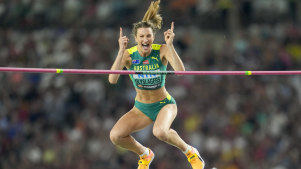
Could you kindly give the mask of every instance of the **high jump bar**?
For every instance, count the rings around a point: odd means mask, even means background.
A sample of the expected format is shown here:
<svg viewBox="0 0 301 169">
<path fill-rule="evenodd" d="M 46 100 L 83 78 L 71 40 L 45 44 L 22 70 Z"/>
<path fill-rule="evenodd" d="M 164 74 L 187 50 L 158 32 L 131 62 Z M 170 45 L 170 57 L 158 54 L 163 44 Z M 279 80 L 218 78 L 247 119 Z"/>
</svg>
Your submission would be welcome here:
<svg viewBox="0 0 301 169">
<path fill-rule="evenodd" d="M 73 74 L 118 74 L 122 75 L 137 74 L 148 74 L 152 75 L 156 74 L 167 75 L 299 75 L 301 74 L 301 70 L 281 71 L 144 71 L 122 70 L 106 70 L 84 69 L 68 69 L 46 68 L 31 68 L 11 67 L 0 67 L 0 72 L 12 72 L 33 73 L 42 73 Z"/>
</svg>

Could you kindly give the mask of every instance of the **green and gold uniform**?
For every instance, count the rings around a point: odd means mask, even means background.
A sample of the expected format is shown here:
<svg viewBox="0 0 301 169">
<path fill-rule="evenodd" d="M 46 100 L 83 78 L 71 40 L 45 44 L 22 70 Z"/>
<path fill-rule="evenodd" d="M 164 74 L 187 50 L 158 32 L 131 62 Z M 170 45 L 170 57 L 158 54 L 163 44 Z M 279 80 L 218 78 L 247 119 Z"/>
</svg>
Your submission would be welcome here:
<svg viewBox="0 0 301 169">
<path fill-rule="evenodd" d="M 131 66 L 128 70 L 141 71 L 166 71 L 167 66 L 163 64 L 160 58 L 160 51 L 161 45 L 157 44 L 152 44 L 152 50 L 149 56 L 143 57 L 138 52 L 137 45 L 129 49 L 128 50 L 132 60 Z M 142 90 L 153 90 L 158 89 L 164 86 L 165 84 L 166 75 L 152 74 L 131 74 L 130 77 L 135 87 Z M 148 104 L 140 102 L 136 100 L 135 103 L 135 107 L 136 107 L 151 119 L 155 121 L 156 118 L 161 109 L 167 104 L 176 104 L 175 99 L 168 94 L 167 98 L 161 101 L 153 103 Z"/>
<path fill-rule="evenodd" d="M 160 49 L 161 45 L 155 44 L 152 45 L 152 50 L 149 56 L 143 57 L 140 55 L 137 49 L 137 45 L 129 49 L 128 50 L 131 56 L 132 62 L 131 66 L 129 70 L 140 71 L 164 71 L 166 70 L 166 66 L 162 64 L 160 57 Z M 160 88 L 164 86 L 165 85 L 165 81 L 166 75 L 146 74 L 131 74 L 130 77 L 135 87 L 142 90 L 152 90 Z"/>
</svg>

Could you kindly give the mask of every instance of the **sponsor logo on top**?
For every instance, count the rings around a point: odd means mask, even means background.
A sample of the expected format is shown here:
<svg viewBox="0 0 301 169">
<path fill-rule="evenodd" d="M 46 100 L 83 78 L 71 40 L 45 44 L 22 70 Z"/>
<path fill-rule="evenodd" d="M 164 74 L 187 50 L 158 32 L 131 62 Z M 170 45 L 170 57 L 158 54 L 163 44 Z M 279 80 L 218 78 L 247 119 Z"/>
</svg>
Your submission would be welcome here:
<svg viewBox="0 0 301 169">
<path fill-rule="evenodd" d="M 145 60 L 144 62 L 143 60 L 143 64 L 149 64 L 149 60 Z"/>
<path fill-rule="evenodd" d="M 151 57 L 151 59 L 153 59 L 157 61 L 158 61 L 158 58 L 154 57 Z"/>
</svg>

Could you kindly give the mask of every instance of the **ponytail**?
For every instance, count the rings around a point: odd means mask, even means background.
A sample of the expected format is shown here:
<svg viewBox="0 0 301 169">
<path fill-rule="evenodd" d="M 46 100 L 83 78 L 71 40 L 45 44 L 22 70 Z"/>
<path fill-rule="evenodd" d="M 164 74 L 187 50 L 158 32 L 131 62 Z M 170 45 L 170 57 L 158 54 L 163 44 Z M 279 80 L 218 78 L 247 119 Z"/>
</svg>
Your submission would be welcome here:
<svg viewBox="0 0 301 169">
<path fill-rule="evenodd" d="M 159 9 L 160 0 L 159 0 L 151 2 L 151 3 L 142 20 L 142 21 L 139 22 L 134 24 L 133 31 L 133 33 L 134 37 L 137 33 L 138 28 L 148 28 L 148 27 L 152 28 L 154 34 L 157 29 L 161 29 L 162 23 L 162 18 L 159 13 L 158 15 Z"/>
<path fill-rule="evenodd" d="M 142 23 L 143 21 L 147 22 L 151 22 L 156 29 L 161 29 L 162 21 L 162 17 L 158 14 L 159 8 L 160 0 L 158 0 L 154 2 L 151 2 L 151 4 L 148 9 L 143 18 Z"/>
</svg>

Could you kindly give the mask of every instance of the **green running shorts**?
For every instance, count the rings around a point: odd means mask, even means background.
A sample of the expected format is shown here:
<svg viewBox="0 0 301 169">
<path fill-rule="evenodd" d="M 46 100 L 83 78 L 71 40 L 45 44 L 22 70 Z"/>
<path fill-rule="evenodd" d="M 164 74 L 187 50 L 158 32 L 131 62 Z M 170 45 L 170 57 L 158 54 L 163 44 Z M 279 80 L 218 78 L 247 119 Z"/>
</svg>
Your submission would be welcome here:
<svg viewBox="0 0 301 169">
<path fill-rule="evenodd" d="M 140 110 L 143 113 L 147 116 L 153 121 L 155 121 L 157 117 L 158 114 L 163 107 L 168 104 L 176 104 L 176 103 L 175 99 L 168 94 L 167 98 L 164 99 L 164 100 L 153 103 L 142 103 L 136 100 L 134 106 Z"/>
</svg>

